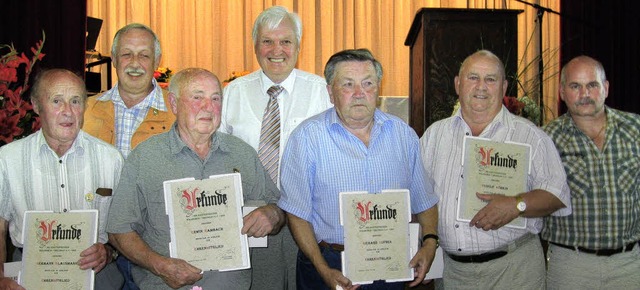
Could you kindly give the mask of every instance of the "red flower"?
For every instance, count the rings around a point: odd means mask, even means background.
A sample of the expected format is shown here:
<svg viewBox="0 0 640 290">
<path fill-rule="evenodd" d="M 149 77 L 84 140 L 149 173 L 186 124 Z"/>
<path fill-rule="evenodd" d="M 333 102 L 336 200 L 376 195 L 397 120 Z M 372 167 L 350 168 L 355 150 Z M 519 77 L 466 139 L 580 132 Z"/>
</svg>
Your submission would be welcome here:
<svg viewBox="0 0 640 290">
<path fill-rule="evenodd" d="M 29 60 L 23 52 L 20 56 L 15 55 L 8 58 L 6 63 L 7 67 L 13 68 L 17 68 L 21 65 L 19 64 L 27 64 L 28 67 L 30 64 Z"/>
<path fill-rule="evenodd" d="M 0 110 L 0 141 L 4 141 L 6 143 L 12 142 L 15 136 L 20 136 L 24 131 L 24 129 L 20 128 L 18 124 L 20 120 L 20 116 L 18 115 L 8 116 L 6 111 Z"/>
<path fill-rule="evenodd" d="M 35 46 L 30 49 L 33 54 L 31 60 L 23 53 L 18 53 L 12 45 L 0 45 L 0 51 L 8 48 L 8 52 L 4 54 L 0 54 L 0 146 L 26 136 L 40 128 L 40 121 L 33 109 L 33 107 L 28 98 L 23 98 L 23 93 L 28 88 L 30 75 L 35 63 L 43 58 L 45 54 L 42 51 L 45 36 L 43 32 L 43 39 L 37 42 Z M 18 73 L 25 74 L 21 84 L 18 84 Z"/>
<path fill-rule="evenodd" d="M 13 83 L 18 81 L 16 68 L 11 67 L 0 63 L 0 82 L 2 82 L 6 84 L 9 83 Z"/>
<path fill-rule="evenodd" d="M 525 106 L 526 105 L 517 98 L 517 97 L 506 96 L 502 99 L 504 104 L 510 112 L 516 115 L 520 115 L 522 110 Z"/>
</svg>

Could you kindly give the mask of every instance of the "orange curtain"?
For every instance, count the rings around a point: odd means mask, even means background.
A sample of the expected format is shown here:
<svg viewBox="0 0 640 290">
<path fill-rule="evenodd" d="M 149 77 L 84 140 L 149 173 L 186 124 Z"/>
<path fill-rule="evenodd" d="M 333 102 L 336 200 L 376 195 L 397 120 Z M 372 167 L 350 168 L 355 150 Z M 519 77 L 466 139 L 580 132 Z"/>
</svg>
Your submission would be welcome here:
<svg viewBox="0 0 640 290">
<path fill-rule="evenodd" d="M 303 36 L 297 68 L 322 75 L 325 63 L 335 51 L 350 48 L 369 48 L 382 64 L 385 72 L 380 95 L 393 96 L 407 96 L 409 89 L 409 49 L 404 42 L 414 17 L 420 8 L 516 9 L 525 11 L 518 16 L 519 70 L 527 68 L 521 78 L 529 80 L 537 76 L 537 65 L 526 65 L 537 63 L 538 49 L 536 10 L 530 6 L 514 0 L 375 0 L 226 0 L 222 1 L 200 0 L 87 0 L 87 15 L 104 20 L 96 49 L 103 54 L 109 54 L 113 36 L 120 27 L 132 22 L 139 22 L 150 26 L 159 36 L 163 51 L 161 66 L 170 68 L 175 71 L 189 67 L 202 67 L 210 70 L 224 80 L 234 71 L 253 71 L 259 68 L 254 53 L 251 32 L 254 19 L 267 7 L 281 5 L 299 14 L 303 24 Z M 560 20 L 557 15 L 546 13 L 543 19 L 543 55 L 545 63 L 544 103 L 549 107 L 549 112 L 556 112 L 559 56 L 557 52 L 560 44 Z M 559 12 L 560 5 L 558 0 L 535 0 L 527 1 Z M 554 118 L 554 114 L 547 114 L 547 120 Z M 532 92 L 519 92 L 523 95 Z"/>
</svg>

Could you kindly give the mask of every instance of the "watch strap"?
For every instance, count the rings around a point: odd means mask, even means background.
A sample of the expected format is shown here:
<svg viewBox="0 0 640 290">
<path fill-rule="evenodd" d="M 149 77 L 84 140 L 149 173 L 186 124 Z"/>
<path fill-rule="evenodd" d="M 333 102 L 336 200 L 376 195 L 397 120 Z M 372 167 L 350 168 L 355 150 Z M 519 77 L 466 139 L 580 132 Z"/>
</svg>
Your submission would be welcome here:
<svg viewBox="0 0 640 290">
<path fill-rule="evenodd" d="M 427 239 L 434 239 L 436 243 L 436 248 L 440 247 L 439 246 L 439 239 L 438 235 L 434 234 L 427 234 L 423 236 L 422 240 L 423 244 Z"/>
</svg>

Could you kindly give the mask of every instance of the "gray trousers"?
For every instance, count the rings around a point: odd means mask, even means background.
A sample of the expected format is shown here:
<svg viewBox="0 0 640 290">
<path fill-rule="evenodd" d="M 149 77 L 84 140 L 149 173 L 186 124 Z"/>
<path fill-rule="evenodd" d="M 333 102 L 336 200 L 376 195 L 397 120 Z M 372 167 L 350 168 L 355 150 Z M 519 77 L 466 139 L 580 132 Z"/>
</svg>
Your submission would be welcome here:
<svg viewBox="0 0 640 290">
<path fill-rule="evenodd" d="M 268 247 L 264 248 L 252 248 L 251 257 L 251 261 L 253 272 L 251 290 L 257 290 L 269 289 L 280 290 L 296 290 L 296 265 L 298 248 L 287 225 L 280 230 L 279 234 L 268 237 Z"/>
<path fill-rule="evenodd" d="M 503 257 L 482 263 L 463 263 L 454 261 L 446 253 L 444 256 L 444 269 L 442 282 L 445 289 L 508 289 L 531 290 L 545 289 L 545 264 L 542 247 L 538 236 L 530 234 L 530 237 L 524 240 L 516 246 L 510 246 L 508 253 Z"/>
<path fill-rule="evenodd" d="M 640 246 L 636 246 L 632 251 L 622 253 L 609 256 L 598 256 L 567 249 L 550 244 L 547 252 L 548 260 L 547 285 L 547 289 L 579 289 L 583 290 L 592 289 L 640 289 Z"/>
</svg>

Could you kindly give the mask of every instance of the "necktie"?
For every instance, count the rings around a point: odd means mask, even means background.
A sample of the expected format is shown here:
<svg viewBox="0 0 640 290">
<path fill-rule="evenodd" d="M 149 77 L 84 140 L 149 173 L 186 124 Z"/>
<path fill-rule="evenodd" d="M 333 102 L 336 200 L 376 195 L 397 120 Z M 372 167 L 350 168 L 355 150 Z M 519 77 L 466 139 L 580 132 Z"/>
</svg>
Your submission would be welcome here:
<svg viewBox="0 0 640 290">
<path fill-rule="evenodd" d="M 277 184 L 278 176 L 279 149 L 280 137 L 280 121 L 279 106 L 277 100 L 277 96 L 281 93 L 284 88 L 278 85 L 274 85 L 268 89 L 267 93 L 270 97 L 264 113 L 262 124 L 258 153 L 260 159 L 265 169 L 269 174 L 273 181 Z"/>
</svg>

